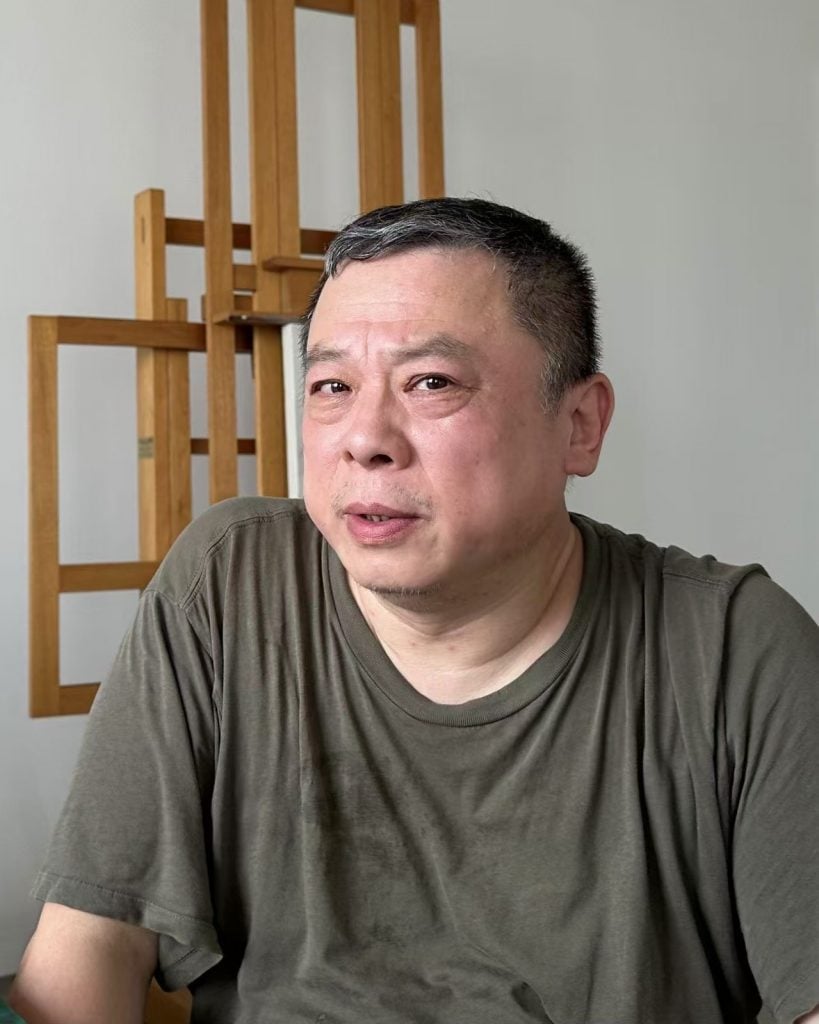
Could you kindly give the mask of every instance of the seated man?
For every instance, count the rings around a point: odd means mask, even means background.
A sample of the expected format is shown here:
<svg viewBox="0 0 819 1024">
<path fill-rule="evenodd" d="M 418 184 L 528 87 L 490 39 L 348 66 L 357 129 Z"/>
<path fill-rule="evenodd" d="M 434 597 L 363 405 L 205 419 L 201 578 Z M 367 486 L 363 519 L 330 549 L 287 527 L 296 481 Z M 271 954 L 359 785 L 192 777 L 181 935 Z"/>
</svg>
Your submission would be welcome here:
<svg viewBox="0 0 819 1024">
<path fill-rule="evenodd" d="M 782 1023 L 819 1016 L 819 732 L 819 628 L 758 566 L 736 567 L 649 542 L 566 511 L 566 479 L 594 472 L 614 404 L 609 380 L 599 372 L 593 284 L 583 256 L 542 222 L 483 200 L 441 199 L 374 211 L 347 226 L 329 249 L 325 275 L 305 319 L 304 500 L 236 499 L 213 507 L 184 532 L 142 597 L 136 619 L 93 709 L 71 793 L 34 892 L 47 905 L 23 963 L 13 1001 L 32 1024 L 139 1022 L 150 975 L 168 988 L 191 986 L 196 1024 L 422 1024 L 679 1024 L 753 1021 L 763 997 Z"/>
</svg>

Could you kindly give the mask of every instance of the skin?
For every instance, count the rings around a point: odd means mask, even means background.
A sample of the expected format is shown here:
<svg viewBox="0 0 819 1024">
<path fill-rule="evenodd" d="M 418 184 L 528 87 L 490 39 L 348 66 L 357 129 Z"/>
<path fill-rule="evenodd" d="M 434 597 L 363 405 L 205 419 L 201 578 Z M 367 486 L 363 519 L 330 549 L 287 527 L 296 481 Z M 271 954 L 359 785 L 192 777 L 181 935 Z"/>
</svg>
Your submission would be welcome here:
<svg viewBox="0 0 819 1024">
<path fill-rule="evenodd" d="M 9 1005 L 29 1024 L 110 1024 L 115 1021 L 125 1024 L 142 1024 L 149 982 L 156 965 L 158 940 L 156 934 L 145 929 L 48 902 L 43 908 L 38 925 L 25 953 L 9 998 Z"/>
<path fill-rule="evenodd" d="M 315 361 L 308 372 L 304 428 L 305 494 L 310 513 L 340 556 L 361 610 L 402 673 L 432 699 L 456 703 L 496 689 L 515 677 L 561 635 L 576 600 L 582 569 L 582 546 L 566 510 L 563 496 L 568 475 L 586 476 L 595 469 L 612 409 L 611 385 L 601 374 L 570 390 L 554 414 L 545 415 L 538 390 L 542 351 L 514 322 L 506 303 L 506 276 L 482 254 L 422 251 L 349 266 L 323 290 L 311 330 L 308 347 Z M 156 964 L 157 936 L 141 928 L 47 903 L 9 999 L 30 1024 L 137 1024 L 143 1020 L 147 984 Z M 368 544 L 351 536 L 343 510 L 350 501 L 376 501 L 419 513 L 420 521 L 388 543 Z M 798 1024 L 819 1024 L 819 1008 L 801 1018 Z M 425 347 L 408 360 L 407 348 Z"/>
<path fill-rule="evenodd" d="M 308 337 L 303 434 L 306 508 L 344 564 L 358 606 L 394 662 L 412 684 L 436 702 L 459 703 L 498 689 L 517 676 L 561 636 L 576 601 L 582 572 L 582 545 L 566 509 L 564 494 L 568 476 L 593 473 L 614 405 L 610 381 L 600 373 L 571 389 L 555 412 L 545 413 L 539 385 L 544 353 L 536 340 L 514 322 L 508 300 L 506 271 L 481 252 L 424 249 L 348 265 L 324 286 Z M 351 502 L 378 503 L 418 515 L 411 528 L 387 543 L 370 543 L 355 536 L 345 510 Z"/>
</svg>

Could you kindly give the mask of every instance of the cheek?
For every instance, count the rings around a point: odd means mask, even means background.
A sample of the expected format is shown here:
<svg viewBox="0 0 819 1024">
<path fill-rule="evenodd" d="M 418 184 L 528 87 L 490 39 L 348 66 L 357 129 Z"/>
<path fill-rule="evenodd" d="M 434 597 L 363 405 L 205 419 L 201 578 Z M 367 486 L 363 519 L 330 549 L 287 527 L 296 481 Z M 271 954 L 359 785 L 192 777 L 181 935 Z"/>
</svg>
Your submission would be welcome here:
<svg viewBox="0 0 819 1024">
<path fill-rule="evenodd" d="M 323 510 L 326 505 L 331 483 L 330 459 L 326 447 L 319 435 L 305 429 L 302 433 L 302 452 L 303 496 L 309 512 L 314 519 L 323 515 Z"/>
<path fill-rule="evenodd" d="M 334 434 L 325 427 L 320 426 L 305 420 L 302 427 L 302 452 L 306 476 L 311 466 L 316 467 L 326 465 L 328 461 L 332 459 L 337 449 L 334 438 Z"/>
</svg>

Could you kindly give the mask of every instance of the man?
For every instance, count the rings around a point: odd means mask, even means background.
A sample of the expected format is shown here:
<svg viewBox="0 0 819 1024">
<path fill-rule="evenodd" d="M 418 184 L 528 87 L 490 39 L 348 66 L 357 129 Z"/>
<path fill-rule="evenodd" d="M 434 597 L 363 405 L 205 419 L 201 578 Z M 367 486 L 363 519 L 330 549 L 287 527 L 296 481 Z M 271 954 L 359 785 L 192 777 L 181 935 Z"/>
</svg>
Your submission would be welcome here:
<svg viewBox="0 0 819 1024">
<path fill-rule="evenodd" d="M 819 629 L 757 566 L 736 568 L 655 545 L 566 512 L 567 477 L 594 472 L 613 407 L 612 386 L 599 371 L 592 281 L 582 256 L 541 222 L 486 201 L 446 199 L 375 211 L 348 226 L 330 248 L 325 276 L 305 322 L 304 503 L 248 498 L 216 505 L 186 531 L 143 596 L 137 619 L 96 702 L 72 791 L 34 894 L 47 903 L 21 970 L 15 1004 L 35 1024 L 140 1020 L 145 988 L 153 971 L 167 987 L 192 986 L 196 1022 L 366 1022 L 668 1024 L 751 1021 L 764 997 L 782 1023 L 819 1017 L 819 711 Z"/>
</svg>

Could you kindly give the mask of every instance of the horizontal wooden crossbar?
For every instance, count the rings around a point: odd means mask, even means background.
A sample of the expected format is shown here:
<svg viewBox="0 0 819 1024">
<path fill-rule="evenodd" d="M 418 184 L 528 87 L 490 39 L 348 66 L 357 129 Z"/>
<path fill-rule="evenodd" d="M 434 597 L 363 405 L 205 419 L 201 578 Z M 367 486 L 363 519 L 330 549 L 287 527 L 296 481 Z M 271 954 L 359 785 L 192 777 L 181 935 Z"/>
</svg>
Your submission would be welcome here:
<svg viewBox="0 0 819 1024">
<path fill-rule="evenodd" d="M 354 15 L 354 0 L 295 0 L 296 6 L 303 9 L 346 15 Z M 414 25 L 416 20 L 415 0 L 401 0 L 400 7 L 400 19 L 402 23 Z"/>
<path fill-rule="evenodd" d="M 128 590 L 141 590 L 147 586 L 159 566 L 159 562 L 138 561 L 134 562 L 65 564 L 59 566 L 59 592 L 66 593 L 111 591 Z"/>
<path fill-rule="evenodd" d="M 54 711 L 39 711 L 32 707 L 32 716 L 36 717 L 43 714 L 51 715 L 55 713 L 63 715 L 87 714 L 90 710 L 100 684 L 96 682 L 60 685 L 58 689 L 58 708 Z"/>
<path fill-rule="evenodd" d="M 247 326 L 247 327 L 277 325 L 281 326 L 294 323 L 294 316 L 268 312 L 253 311 L 248 301 L 246 310 L 244 307 L 247 296 L 236 296 L 237 307 L 232 310 L 217 313 L 213 319 L 216 324 L 238 327 Z"/>
<path fill-rule="evenodd" d="M 324 262 L 320 259 L 315 259 L 292 257 L 271 257 L 262 262 L 263 269 L 267 271 L 278 272 L 289 269 L 321 274 L 324 269 Z"/>
<path fill-rule="evenodd" d="M 286 270 L 294 270 L 320 276 L 324 269 L 324 262 L 320 259 L 301 257 L 283 257 L 279 256 L 269 258 L 263 261 L 262 266 L 263 270 L 275 273 L 280 273 Z M 258 281 L 258 273 L 255 265 L 239 263 L 233 265 L 233 287 L 238 291 L 252 292 L 256 290 Z"/>
<path fill-rule="evenodd" d="M 252 455 L 256 453 L 256 443 L 255 438 L 237 438 L 237 454 L 242 455 Z M 191 438 L 191 455 L 209 455 L 209 440 L 206 438 Z"/>
<path fill-rule="evenodd" d="M 68 344 L 118 346 L 145 348 L 178 349 L 190 351 L 205 351 L 205 328 L 202 324 L 182 322 L 57 316 L 56 321 L 57 344 Z"/>
<path fill-rule="evenodd" d="M 36 327 L 54 332 L 57 344 L 96 345 L 103 346 L 166 349 L 199 352 L 206 352 L 205 324 L 189 322 L 134 320 L 87 317 L 53 316 L 33 316 L 29 318 Z M 250 353 L 252 349 L 252 332 L 237 331 L 235 349 L 237 353 Z"/>
<path fill-rule="evenodd" d="M 195 219 L 166 218 L 166 244 L 171 245 L 197 247 L 204 247 L 204 221 Z M 336 232 L 318 229 L 300 229 L 300 243 L 302 252 L 309 253 L 322 254 L 336 236 Z M 232 247 L 237 250 L 251 250 L 252 246 L 251 225 L 246 223 L 232 223 Z"/>
</svg>

